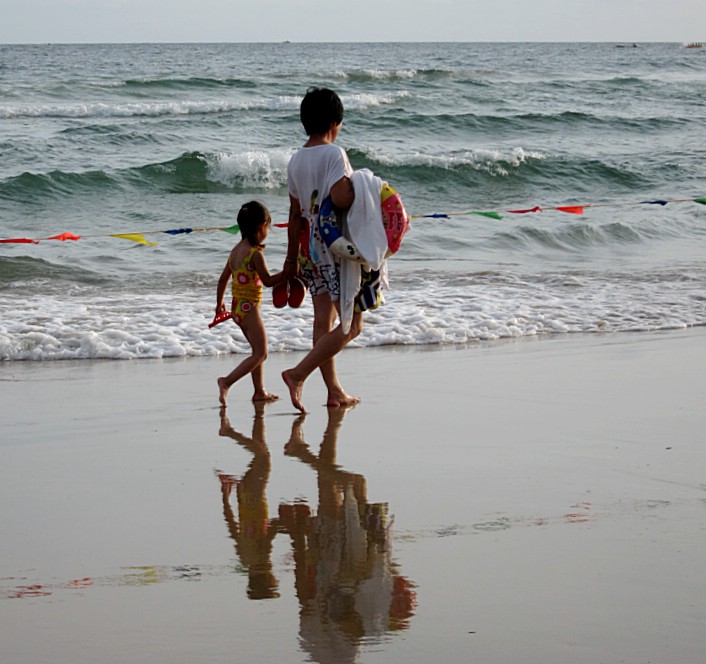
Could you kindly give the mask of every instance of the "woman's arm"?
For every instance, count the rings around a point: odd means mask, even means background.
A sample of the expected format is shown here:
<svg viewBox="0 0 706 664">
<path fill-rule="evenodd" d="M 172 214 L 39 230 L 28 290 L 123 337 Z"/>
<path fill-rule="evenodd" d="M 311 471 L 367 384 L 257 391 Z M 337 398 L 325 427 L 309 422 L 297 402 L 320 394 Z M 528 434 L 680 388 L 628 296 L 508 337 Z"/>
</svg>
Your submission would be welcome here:
<svg viewBox="0 0 706 664">
<path fill-rule="evenodd" d="M 355 195 L 351 180 L 346 176 L 344 176 L 331 187 L 330 193 L 332 201 L 335 207 L 343 210 L 350 208 L 354 200 Z"/>
<path fill-rule="evenodd" d="M 287 253 L 283 270 L 288 277 L 296 276 L 298 268 L 298 260 L 302 222 L 302 215 L 299 200 L 290 194 L 290 204 L 288 224 L 288 240 Z"/>
</svg>

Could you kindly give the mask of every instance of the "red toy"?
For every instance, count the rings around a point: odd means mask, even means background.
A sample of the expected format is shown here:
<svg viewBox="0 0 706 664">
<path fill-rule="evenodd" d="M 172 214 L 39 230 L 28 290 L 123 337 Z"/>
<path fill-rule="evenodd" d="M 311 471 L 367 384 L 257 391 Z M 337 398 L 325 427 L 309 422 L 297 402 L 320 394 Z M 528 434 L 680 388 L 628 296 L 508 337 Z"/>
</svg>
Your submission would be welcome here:
<svg viewBox="0 0 706 664">
<path fill-rule="evenodd" d="M 213 321 L 207 327 L 211 328 L 231 318 L 232 317 L 231 312 L 227 311 L 222 311 L 214 316 Z"/>
</svg>

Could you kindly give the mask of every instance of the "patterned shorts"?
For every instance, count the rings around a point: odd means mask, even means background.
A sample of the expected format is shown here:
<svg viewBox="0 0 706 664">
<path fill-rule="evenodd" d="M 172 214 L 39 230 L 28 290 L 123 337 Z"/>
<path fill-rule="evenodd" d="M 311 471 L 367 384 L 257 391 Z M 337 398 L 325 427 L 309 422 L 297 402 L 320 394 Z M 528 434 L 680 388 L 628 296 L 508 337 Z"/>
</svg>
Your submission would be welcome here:
<svg viewBox="0 0 706 664">
<path fill-rule="evenodd" d="M 307 285 L 310 293 L 313 296 L 325 293 L 329 293 L 332 300 L 338 300 L 340 297 L 340 279 L 338 267 L 327 266 L 323 266 L 323 273 L 315 267 L 312 261 L 301 255 L 299 257 L 299 265 L 300 273 Z"/>
</svg>

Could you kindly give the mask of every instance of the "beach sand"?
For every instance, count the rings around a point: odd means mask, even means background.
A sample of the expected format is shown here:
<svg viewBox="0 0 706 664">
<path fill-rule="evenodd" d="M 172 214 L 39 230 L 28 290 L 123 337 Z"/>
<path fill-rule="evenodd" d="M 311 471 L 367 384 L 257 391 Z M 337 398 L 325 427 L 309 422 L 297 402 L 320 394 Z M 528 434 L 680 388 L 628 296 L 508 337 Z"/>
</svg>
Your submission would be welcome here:
<svg viewBox="0 0 706 664">
<path fill-rule="evenodd" d="M 304 391 L 307 417 L 297 417 L 278 376 L 301 355 L 272 353 L 266 364 L 267 387 L 283 397 L 255 414 L 249 381 L 232 387 L 225 419 L 218 410 L 216 378 L 234 367 L 237 356 L 167 360 L 4 363 L 0 375 L 0 528 L 0 642 L 6 663 L 245 662 L 462 662 L 548 664 L 611 662 L 689 664 L 703 660 L 706 644 L 706 580 L 703 551 L 706 540 L 706 329 L 654 333 L 562 336 L 447 347 L 347 349 L 338 360 L 341 382 L 364 401 L 349 411 L 327 410 L 320 376 L 312 376 Z"/>
</svg>

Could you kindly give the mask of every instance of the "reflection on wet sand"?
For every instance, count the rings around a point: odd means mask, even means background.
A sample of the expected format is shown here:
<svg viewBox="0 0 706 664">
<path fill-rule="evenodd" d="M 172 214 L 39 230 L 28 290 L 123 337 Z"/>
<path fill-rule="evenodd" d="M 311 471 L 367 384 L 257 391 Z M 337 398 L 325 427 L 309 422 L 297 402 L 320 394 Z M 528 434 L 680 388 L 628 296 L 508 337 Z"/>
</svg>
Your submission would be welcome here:
<svg viewBox="0 0 706 664">
<path fill-rule="evenodd" d="M 318 504 L 315 509 L 301 501 L 280 503 L 278 518 L 269 519 L 266 497 L 266 487 L 270 472 L 270 456 L 265 439 L 263 414 L 257 408 L 251 438 L 233 430 L 222 410 L 220 434 L 234 439 L 253 454 L 253 459 L 241 479 L 220 473 L 224 515 L 241 563 L 248 571 L 248 596 L 253 599 L 277 597 L 277 582 L 272 572 L 272 541 L 277 533 L 288 535 L 291 541 L 295 566 L 295 588 L 300 607 L 300 646 L 317 662 L 354 662 L 361 644 L 378 642 L 386 635 L 407 628 L 416 603 L 414 585 L 400 574 L 391 557 L 391 521 L 387 503 L 368 503 L 365 476 L 342 469 L 336 464 L 338 436 L 347 409 L 328 409 L 328 421 L 318 453 L 314 453 L 304 439 L 304 414 L 295 419 L 290 438 L 285 447 L 285 454 L 306 464 L 316 473 L 318 485 Z M 233 485 L 238 499 L 238 521 L 229 503 Z"/>
<path fill-rule="evenodd" d="M 264 599 L 278 597 L 277 581 L 272 572 L 271 553 L 273 540 L 277 531 L 277 520 L 269 520 L 266 490 L 271 468 L 271 460 L 265 437 L 264 414 L 264 402 L 256 402 L 251 438 L 234 430 L 227 417 L 225 408 L 220 409 L 221 422 L 219 435 L 231 438 L 253 454 L 253 458 L 241 479 L 216 471 L 220 480 L 224 516 L 231 536 L 235 542 L 236 552 L 242 565 L 248 570 L 248 597 L 252 599 Z M 236 520 L 230 501 L 232 486 L 236 486 L 238 516 Z"/>
<path fill-rule="evenodd" d="M 391 558 L 391 524 L 387 503 L 369 503 L 363 475 L 342 470 L 336 463 L 337 439 L 346 409 L 329 409 L 329 419 L 318 454 L 314 454 L 303 439 L 303 416 L 295 420 L 285 453 L 311 466 L 317 474 L 319 500 L 316 515 L 307 504 L 281 504 L 279 508 L 280 520 L 290 534 L 295 560 L 296 591 L 300 604 L 300 636 L 302 648 L 317 662 L 354 662 L 361 643 L 378 641 L 388 632 L 406 629 L 416 601 L 412 583 L 399 574 Z"/>
</svg>

